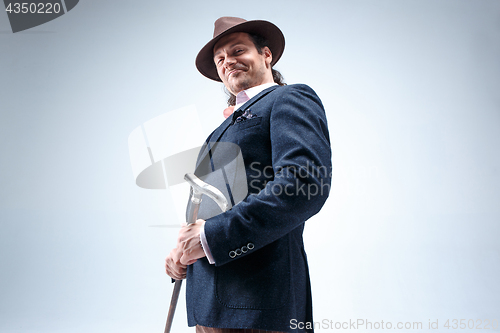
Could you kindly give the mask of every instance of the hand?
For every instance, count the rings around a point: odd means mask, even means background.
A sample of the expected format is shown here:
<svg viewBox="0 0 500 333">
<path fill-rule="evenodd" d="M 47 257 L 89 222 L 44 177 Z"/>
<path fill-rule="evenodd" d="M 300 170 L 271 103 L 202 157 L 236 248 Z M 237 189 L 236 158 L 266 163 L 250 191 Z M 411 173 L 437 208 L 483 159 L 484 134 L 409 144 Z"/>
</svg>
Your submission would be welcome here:
<svg viewBox="0 0 500 333">
<path fill-rule="evenodd" d="M 178 241 L 177 246 L 177 250 L 182 252 L 180 259 L 180 263 L 184 265 L 190 265 L 197 261 L 197 259 L 201 258 L 206 256 L 201 244 L 200 236 L 200 232 L 204 225 L 206 220 L 198 219 L 195 223 L 188 225 L 187 224 L 182 227 L 179 233 Z"/>
<path fill-rule="evenodd" d="M 174 248 L 170 253 L 165 260 L 165 266 L 167 274 L 174 279 L 179 280 L 186 278 L 186 274 L 187 266 L 182 264 L 180 261 L 180 258 L 182 254 L 182 251 L 179 251 L 178 248 Z"/>
</svg>

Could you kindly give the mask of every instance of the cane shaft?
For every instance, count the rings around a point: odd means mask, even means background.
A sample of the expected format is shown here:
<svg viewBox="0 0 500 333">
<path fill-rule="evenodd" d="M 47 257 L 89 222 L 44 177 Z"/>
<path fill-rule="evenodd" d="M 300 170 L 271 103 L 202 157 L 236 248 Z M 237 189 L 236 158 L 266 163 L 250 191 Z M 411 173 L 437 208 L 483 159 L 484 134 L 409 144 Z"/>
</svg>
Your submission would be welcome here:
<svg viewBox="0 0 500 333">
<path fill-rule="evenodd" d="M 229 208 L 229 204 L 221 191 L 211 185 L 205 183 L 193 174 L 186 174 L 184 178 L 191 186 L 191 212 L 187 220 L 188 225 L 196 222 L 203 193 L 214 200 L 224 213 Z M 175 283 L 165 328 L 165 333 L 170 333 L 174 315 L 182 284 L 182 280 L 175 280 Z"/>
<path fill-rule="evenodd" d="M 177 303 L 179 296 L 182 284 L 182 280 L 175 280 L 175 282 L 171 300 L 167 319 L 164 333 L 170 333 L 171 328 L 176 308 Z"/>
<path fill-rule="evenodd" d="M 172 323 L 176 308 L 177 302 L 179 297 L 182 284 L 182 280 L 175 280 L 175 282 L 171 300 L 168 314 L 164 333 L 170 333 Z M 201 200 L 202 193 L 197 193 L 199 192 L 195 191 L 194 192 L 191 199 L 192 205 L 192 210 L 187 222 L 189 224 L 196 222 L 197 217 Z"/>
</svg>

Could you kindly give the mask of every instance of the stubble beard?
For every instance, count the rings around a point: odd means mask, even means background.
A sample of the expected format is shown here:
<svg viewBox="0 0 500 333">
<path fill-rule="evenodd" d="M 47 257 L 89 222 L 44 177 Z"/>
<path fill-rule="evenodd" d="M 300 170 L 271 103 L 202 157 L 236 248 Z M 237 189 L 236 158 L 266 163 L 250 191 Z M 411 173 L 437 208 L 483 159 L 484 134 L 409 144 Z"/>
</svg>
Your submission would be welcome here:
<svg viewBox="0 0 500 333">
<path fill-rule="evenodd" d="M 228 82 L 229 87 L 235 96 L 236 95 L 240 92 L 247 89 L 252 87 L 252 81 L 249 79 L 251 78 L 246 78 L 242 80 L 237 80 L 237 82 L 231 83 Z"/>
<path fill-rule="evenodd" d="M 244 69 L 242 72 L 236 73 L 232 75 L 236 75 L 236 77 L 234 77 L 236 82 L 230 83 L 232 82 L 228 80 L 228 82 L 229 90 L 235 95 L 244 90 L 251 88 L 260 84 L 260 82 L 258 82 L 259 75 L 255 76 L 255 72 L 253 77 L 249 76 L 247 71 Z M 258 73 L 262 75 L 264 74 L 262 73 Z M 237 77 L 240 76 L 242 77 Z"/>
</svg>

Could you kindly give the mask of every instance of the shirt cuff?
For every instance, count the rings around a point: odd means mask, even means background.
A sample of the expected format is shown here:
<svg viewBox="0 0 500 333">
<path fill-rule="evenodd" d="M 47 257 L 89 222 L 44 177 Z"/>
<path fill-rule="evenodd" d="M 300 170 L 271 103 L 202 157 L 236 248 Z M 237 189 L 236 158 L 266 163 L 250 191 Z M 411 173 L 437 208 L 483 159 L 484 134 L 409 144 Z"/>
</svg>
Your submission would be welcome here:
<svg viewBox="0 0 500 333">
<path fill-rule="evenodd" d="M 211 264 L 215 264 L 215 262 L 212 255 L 206 239 L 204 228 L 204 225 L 200 232 L 200 239 L 203 251 L 204 251 L 209 263 Z"/>
</svg>

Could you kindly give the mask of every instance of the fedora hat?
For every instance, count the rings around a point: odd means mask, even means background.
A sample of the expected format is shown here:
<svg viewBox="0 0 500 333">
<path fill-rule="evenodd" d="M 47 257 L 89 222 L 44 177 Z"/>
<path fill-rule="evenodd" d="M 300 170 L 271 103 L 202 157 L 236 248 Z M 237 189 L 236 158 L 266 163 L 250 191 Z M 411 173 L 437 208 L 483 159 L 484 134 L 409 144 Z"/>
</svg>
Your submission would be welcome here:
<svg viewBox="0 0 500 333">
<path fill-rule="evenodd" d="M 272 67 L 280 58 L 284 50 L 285 44 L 284 35 L 277 26 L 270 22 L 262 20 L 257 20 L 247 21 L 241 18 L 233 17 L 221 17 L 214 22 L 214 29 L 213 38 L 201 49 L 196 58 L 196 66 L 200 73 L 209 78 L 216 81 L 221 81 L 218 74 L 213 58 L 213 49 L 216 43 L 223 37 L 232 33 L 239 32 L 243 32 L 260 35 L 268 41 L 268 46 L 272 53 L 273 57 L 271 64 Z"/>
</svg>

